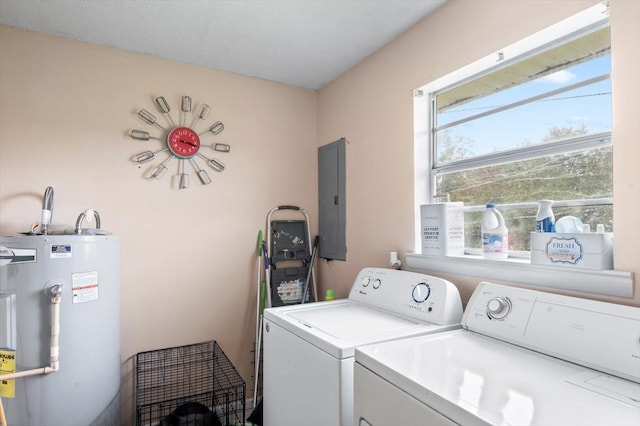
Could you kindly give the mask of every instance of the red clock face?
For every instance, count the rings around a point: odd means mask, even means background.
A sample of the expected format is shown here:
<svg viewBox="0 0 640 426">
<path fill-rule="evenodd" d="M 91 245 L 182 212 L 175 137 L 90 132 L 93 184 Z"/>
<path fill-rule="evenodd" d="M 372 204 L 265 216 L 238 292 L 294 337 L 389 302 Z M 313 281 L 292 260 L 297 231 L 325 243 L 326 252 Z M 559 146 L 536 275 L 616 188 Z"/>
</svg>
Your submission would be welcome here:
<svg viewBox="0 0 640 426">
<path fill-rule="evenodd" d="M 189 158 L 194 156 L 198 151 L 200 147 L 200 140 L 198 134 L 191 129 L 186 127 L 177 127 L 170 131 L 167 138 L 167 144 L 170 151 L 176 156 L 180 158 Z"/>
</svg>

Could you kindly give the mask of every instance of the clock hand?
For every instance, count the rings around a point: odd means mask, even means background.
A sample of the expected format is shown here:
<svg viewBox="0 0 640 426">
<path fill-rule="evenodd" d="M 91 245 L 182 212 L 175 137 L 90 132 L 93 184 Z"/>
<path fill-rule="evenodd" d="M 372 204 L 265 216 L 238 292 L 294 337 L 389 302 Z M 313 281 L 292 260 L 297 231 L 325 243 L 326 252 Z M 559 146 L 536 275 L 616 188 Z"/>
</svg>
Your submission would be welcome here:
<svg viewBox="0 0 640 426">
<path fill-rule="evenodd" d="M 187 144 L 191 146 L 196 147 L 196 144 L 190 141 L 180 140 L 180 142 Z"/>
</svg>

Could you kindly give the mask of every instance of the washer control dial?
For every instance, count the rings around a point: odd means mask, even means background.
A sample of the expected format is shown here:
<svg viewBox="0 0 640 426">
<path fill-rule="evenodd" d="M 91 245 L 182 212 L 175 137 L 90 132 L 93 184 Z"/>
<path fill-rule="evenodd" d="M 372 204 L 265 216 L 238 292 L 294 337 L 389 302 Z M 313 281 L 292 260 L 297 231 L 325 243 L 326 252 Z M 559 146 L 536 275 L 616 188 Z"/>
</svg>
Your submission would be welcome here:
<svg viewBox="0 0 640 426">
<path fill-rule="evenodd" d="M 378 289 L 379 288 L 381 284 L 381 280 L 379 279 L 375 279 L 372 284 L 374 289 Z"/>
<path fill-rule="evenodd" d="M 421 282 L 416 285 L 413 289 L 412 294 L 413 300 L 418 303 L 422 303 L 426 301 L 430 294 L 430 289 L 429 285 L 425 282 Z"/>
<path fill-rule="evenodd" d="M 509 299 L 505 297 L 496 297 L 489 300 L 487 304 L 487 315 L 492 319 L 504 319 L 509 313 L 511 309 L 511 303 Z"/>
<path fill-rule="evenodd" d="M 362 278 L 361 281 L 362 286 L 365 287 L 369 286 L 370 282 L 371 282 L 371 278 L 367 276 L 366 276 Z"/>
</svg>

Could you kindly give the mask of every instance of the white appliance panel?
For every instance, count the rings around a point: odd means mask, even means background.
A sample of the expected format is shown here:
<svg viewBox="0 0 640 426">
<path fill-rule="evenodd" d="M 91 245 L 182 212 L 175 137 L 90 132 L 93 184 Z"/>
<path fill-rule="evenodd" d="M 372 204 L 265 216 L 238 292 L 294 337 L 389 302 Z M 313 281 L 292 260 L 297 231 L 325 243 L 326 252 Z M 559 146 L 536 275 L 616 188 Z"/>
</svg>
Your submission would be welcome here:
<svg viewBox="0 0 640 426">
<path fill-rule="evenodd" d="M 354 282 L 349 299 L 272 308 L 264 310 L 264 426 L 297 425 L 353 425 L 353 358 L 355 346 L 459 328 L 462 311 L 459 293 L 453 284 L 434 277 L 403 271 L 364 268 Z M 429 318 L 447 322 L 443 325 L 428 321 Z"/>
<path fill-rule="evenodd" d="M 324 302 L 267 309 L 264 314 L 265 318 L 283 327 L 322 350 L 340 359 L 353 357 L 355 347 L 375 342 L 389 340 L 404 336 L 411 336 L 436 331 L 443 331 L 461 327 L 457 324 L 444 326 L 398 317 L 387 312 L 348 300 Z"/>
<path fill-rule="evenodd" d="M 360 426 L 378 426 L 387 425 L 420 426 L 428 425 L 433 426 L 448 426 L 457 424 L 441 414 L 365 368 L 359 364 L 355 364 L 354 371 L 358 379 L 355 383 L 354 394 L 361 396 L 355 399 L 354 408 L 356 415 L 353 423 Z M 385 404 L 380 404 L 378 393 L 384 394 Z M 386 409 L 392 405 L 393 410 Z"/>
<path fill-rule="evenodd" d="M 290 313 L 291 318 L 297 320 L 306 327 L 310 327 L 324 333 L 328 336 L 338 339 L 352 339 L 364 336 L 397 331 L 420 324 L 415 321 L 411 321 L 379 311 L 375 311 L 369 308 L 351 303 L 328 307 L 316 306 L 310 309 Z"/>
<path fill-rule="evenodd" d="M 384 387 L 372 390 L 360 384 L 364 370 L 374 374 L 429 408 L 460 424 L 481 423 L 496 425 L 615 425 L 640 424 L 640 384 L 625 377 L 635 379 L 640 371 L 640 359 L 638 355 L 640 309 L 485 283 L 481 283 L 473 294 L 463 318 L 463 329 L 369 345 L 356 349 L 355 388 L 363 390 L 355 394 L 355 418 L 368 417 L 369 411 L 359 411 L 360 400 L 372 398 L 390 418 L 403 415 L 394 405 L 386 403 L 389 396 Z M 618 375 L 606 374 L 615 369 Z"/>
<path fill-rule="evenodd" d="M 441 325 L 457 323 L 462 315 L 462 307 L 458 290 L 452 283 L 440 278 L 412 272 L 380 268 L 365 268 L 358 274 L 347 299 L 388 311 L 401 316 Z"/>
<path fill-rule="evenodd" d="M 476 332 L 616 375 L 640 383 L 640 310 L 634 307 L 583 299 L 483 282 L 473 293 L 463 317 L 463 327 Z M 489 303 L 497 299 L 505 300 L 508 305 L 508 313 L 501 319 L 491 318 L 488 312 Z"/>
<path fill-rule="evenodd" d="M 449 332 L 366 346 L 356 350 L 356 362 L 374 371 L 381 377 L 433 408 L 433 394 L 443 398 L 449 403 L 443 409 L 446 416 L 463 423 L 459 416 L 471 413 L 479 419 L 490 424 L 606 425 L 625 424 L 625 420 L 640 418 L 640 410 L 630 403 L 634 394 L 615 399 L 599 392 L 574 385 L 575 377 L 593 370 L 512 345 L 506 345 L 500 341 L 463 330 Z M 612 376 L 606 376 L 608 381 L 617 382 L 617 386 L 608 385 L 619 393 L 630 392 L 629 387 L 640 388 L 636 383 Z M 376 396 L 385 409 L 399 415 L 394 407 L 386 403 L 387 394 Z M 356 406 L 361 396 L 356 393 Z M 361 379 L 356 376 L 356 384 Z M 596 377 L 603 374 L 595 372 Z"/>
<path fill-rule="evenodd" d="M 446 280 L 412 272 L 375 268 L 364 268 L 355 279 L 348 299 L 272 308 L 265 310 L 264 316 L 314 345 L 338 358 L 352 357 L 356 346 L 408 336 L 459 328 L 459 323 L 462 316 L 462 306 L 458 290 L 455 286 Z M 415 301 L 416 296 L 426 296 L 425 300 Z M 417 291 L 427 289 L 427 293 Z"/>
<path fill-rule="evenodd" d="M 339 360 L 316 348 L 279 326 L 268 321 L 265 325 L 265 329 L 264 352 L 264 388 L 265 402 L 263 406 L 263 420 L 265 425 L 292 426 L 311 424 L 338 425 L 345 414 L 353 412 L 352 405 L 343 406 L 344 401 L 340 390 L 344 384 L 340 377 L 345 371 L 350 372 L 352 377 L 353 362 Z M 352 392 L 353 385 L 351 380 L 350 385 L 344 392 Z M 352 404 L 352 400 L 346 400 L 346 404 Z M 307 384 L 301 389 L 300 383 Z"/>
</svg>

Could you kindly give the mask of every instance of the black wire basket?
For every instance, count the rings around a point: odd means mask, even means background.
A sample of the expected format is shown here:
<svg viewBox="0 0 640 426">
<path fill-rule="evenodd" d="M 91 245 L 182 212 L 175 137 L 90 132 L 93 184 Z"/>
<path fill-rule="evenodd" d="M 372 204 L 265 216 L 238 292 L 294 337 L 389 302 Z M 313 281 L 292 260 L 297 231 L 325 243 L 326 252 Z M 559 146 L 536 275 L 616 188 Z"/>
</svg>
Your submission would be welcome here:
<svg viewBox="0 0 640 426">
<path fill-rule="evenodd" d="M 245 383 L 215 340 L 195 344 L 138 353 L 136 357 L 136 422 L 137 426 L 205 425 L 218 426 L 245 425 Z"/>
</svg>

